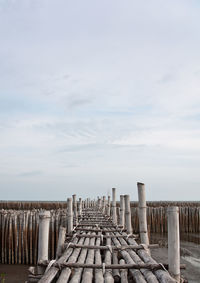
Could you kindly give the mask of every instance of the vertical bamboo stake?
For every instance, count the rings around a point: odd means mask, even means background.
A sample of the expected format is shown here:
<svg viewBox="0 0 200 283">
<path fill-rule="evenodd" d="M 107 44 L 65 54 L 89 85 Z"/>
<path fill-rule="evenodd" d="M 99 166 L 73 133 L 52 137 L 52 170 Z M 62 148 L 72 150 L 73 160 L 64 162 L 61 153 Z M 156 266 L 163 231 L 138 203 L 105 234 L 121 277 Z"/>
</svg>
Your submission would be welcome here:
<svg viewBox="0 0 200 283">
<path fill-rule="evenodd" d="M 77 224 L 77 205 L 76 198 L 76 194 L 75 194 L 71 197 L 73 197 L 73 208 L 74 222 L 75 227 Z"/>
<path fill-rule="evenodd" d="M 82 202 L 81 198 L 79 198 L 78 207 L 78 217 L 81 217 L 82 211 Z"/>
<path fill-rule="evenodd" d="M 124 209 L 125 205 L 124 200 L 124 195 L 120 195 L 120 225 L 123 226 L 124 229 L 124 215 L 125 217 Z"/>
<path fill-rule="evenodd" d="M 129 195 L 125 195 L 124 197 L 125 201 L 125 226 L 128 234 L 131 234 L 132 233 L 131 218 L 130 202 L 130 197 Z"/>
<path fill-rule="evenodd" d="M 29 263 L 32 264 L 33 262 L 33 244 L 32 229 L 32 212 L 30 212 L 29 228 L 29 248 L 30 252 L 29 256 L 30 254 L 29 260 L 30 258 Z"/>
<path fill-rule="evenodd" d="M 106 202 L 106 198 L 107 197 L 103 196 L 103 200 L 102 205 L 103 210 L 102 211 L 104 215 L 105 213 L 105 208 Z"/>
<path fill-rule="evenodd" d="M 67 200 L 67 205 L 68 209 L 67 214 L 67 231 L 69 235 L 72 231 L 73 229 L 73 217 L 72 204 L 72 200 L 73 199 L 69 198 Z"/>
<path fill-rule="evenodd" d="M 169 270 L 170 274 L 178 281 L 176 282 L 180 282 L 180 246 L 179 227 L 179 211 L 178 207 L 169 207 L 168 210 L 168 254 Z"/>
<path fill-rule="evenodd" d="M 112 219 L 114 223 L 117 223 L 116 207 L 116 188 L 112 188 Z"/>
<path fill-rule="evenodd" d="M 38 251 L 38 261 L 41 261 L 48 260 L 48 251 L 49 233 L 50 215 L 50 211 L 44 211 L 39 213 L 39 234 Z"/>
<path fill-rule="evenodd" d="M 137 183 L 138 189 L 138 196 L 139 202 L 138 206 L 139 222 L 139 227 L 141 243 L 148 245 L 149 245 L 149 241 L 147 227 L 146 209 L 146 202 L 145 189 L 145 185 L 142 183 Z"/>
<path fill-rule="evenodd" d="M 110 196 L 108 196 L 107 209 L 107 215 L 110 216 Z"/>
<path fill-rule="evenodd" d="M 57 244 L 56 259 L 58 259 L 61 255 L 63 247 L 65 241 L 66 229 L 65 227 L 60 227 L 59 234 L 58 242 Z"/>
</svg>

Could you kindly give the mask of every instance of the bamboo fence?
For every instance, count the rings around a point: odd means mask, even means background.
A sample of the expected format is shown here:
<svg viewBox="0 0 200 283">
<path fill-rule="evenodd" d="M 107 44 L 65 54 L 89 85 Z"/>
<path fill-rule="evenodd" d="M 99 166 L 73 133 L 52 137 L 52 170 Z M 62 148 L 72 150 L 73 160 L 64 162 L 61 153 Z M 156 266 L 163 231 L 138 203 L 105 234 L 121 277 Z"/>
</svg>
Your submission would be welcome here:
<svg viewBox="0 0 200 283">
<path fill-rule="evenodd" d="M 36 264 L 37 260 L 38 233 L 39 217 L 39 208 L 46 208 L 45 207 L 50 208 L 51 214 L 49 236 L 49 258 L 51 259 L 55 258 L 60 225 L 66 226 L 66 202 L 4 202 L 0 202 L 0 206 L 5 208 L 0 210 L 0 263 L 11 264 Z M 200 233 L 200 203 L 198 202 L 152 202 L 148 202 L 147 213 L 147 221 L 150 233 L 167 233 L 167 207 L 171 205 L 175 205 L 179 204 L 180 231 L 182 234 L 187 233 Z M 132 202 L 131 209 L 133 233 L 138 233 L 139 229 L 138 209 L 137 208 L 136 203 Z M 117 209 L 118 224 L 120 220 L 119 213 L 119 209 Z M 119 207 L 119 203 L 117 203 L 117 208 Z"/>
</svg>

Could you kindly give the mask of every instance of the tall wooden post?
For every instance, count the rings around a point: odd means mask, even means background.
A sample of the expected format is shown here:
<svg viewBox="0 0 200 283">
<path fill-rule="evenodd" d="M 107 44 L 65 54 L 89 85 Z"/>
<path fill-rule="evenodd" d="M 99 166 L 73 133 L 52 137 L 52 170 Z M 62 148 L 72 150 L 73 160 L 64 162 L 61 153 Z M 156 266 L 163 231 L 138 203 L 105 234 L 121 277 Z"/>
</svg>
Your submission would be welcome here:
<svg viewBox="0 0 200 283">
<path fill-rule="evenodd" d="M 67 231 L 69 235 L 72 231 L 73 229 L 73 217 L 72 202 L 72 198 L 68 198 L 67 201 Z"/>
<path fill-rule="evenodd" d="M 117 223 L 117 219 L 116 206 L 116 188 L 112 188 L 112 218 L 114 223 Z"/>
<path fill-rule="evenodd" d="M 123 226 L 124 229 L 124 222 L 125 214 L 124 207 L 125 209 L 124 195 L 120 195 L 120 225 Z"/>
<path fill-rule="evenodd" d="M 102 207 L 103 210 L 102 211 L 104 215 L 105 213 L 106 199 L 106 198 L 107 197 L 103 196 Z"/>
<path fill-rule="evenodd" d="M 148 245 L 149 245 L 149 240 L 148 235 L 147 224 L 146 207 L 146 202 L 145 189 L 145 185 L 142 183 L 137 183 L 138 191 L 138 201 L 139 199 L 138 207 L 139 225 L 140 237 L 141 243 Z"/>
<path fill-rule="evenodd" d="M 169 271 L 173 278 L 174 277 L 177 282 L 180 282 L 180 244 L 179 225 L 179 208 L 175 206 L 173 207 L 169 207 L 167 211 L 168 213 L 168 253 Z"/>
<path fill-rule="evenodd" d="M 76 226 L 78 221 L 77 220 L 77 207 L 76 194 L 75 194 L 71 197 L 73 197 L 73 208 L 74 222 L 75 227 Z"/>
<path fill-rule="evenodd" d="M 111 213 L 110 206 L 110 196 L 108 196 L 107 209 L 107 214 L 109 217 Z"/>
<path fill-rule="evenodd" d="M 130 234 L 132 233 L 131 216 L 130 203 L 130 197 L 129 195 L 125 195 L 124 197 L 125 203 L 125 226 L 127 230 L 127 233 Z"/>
<path fill-rule="evenodd" d="M 39 232 L 38 249 L 38 262 L 48 260 L 48 251 L 49 235 L 49 231 L 50 215 L 50 211 L 41 211 L 39 214 Z"/>
<path fill-rule="evenodd" d="M 83 199 L 79 198 L 78 207 L 78 217 L 81 217 L 82 211 L 82 200 Z"/>
</svg>

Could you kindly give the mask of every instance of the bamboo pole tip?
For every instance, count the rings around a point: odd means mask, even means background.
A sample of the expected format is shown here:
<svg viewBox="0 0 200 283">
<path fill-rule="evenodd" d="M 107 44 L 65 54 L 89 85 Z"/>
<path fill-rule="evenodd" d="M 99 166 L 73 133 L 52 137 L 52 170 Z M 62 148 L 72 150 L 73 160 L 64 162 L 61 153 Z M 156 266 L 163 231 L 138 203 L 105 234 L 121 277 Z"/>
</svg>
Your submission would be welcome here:
<svg viewBox="0 0 200 283">
<path fill-rule="evenodd" d="M 179 207 L 177 206 L 170 206 L 167 208 L 167 212 L 170 213 L 179 212 Z"/>
<path fill-rule="evenodd" d="M 137 186 L 144 186 L 145 184 L 141 182 L 137 182 Z"/>
</svg>

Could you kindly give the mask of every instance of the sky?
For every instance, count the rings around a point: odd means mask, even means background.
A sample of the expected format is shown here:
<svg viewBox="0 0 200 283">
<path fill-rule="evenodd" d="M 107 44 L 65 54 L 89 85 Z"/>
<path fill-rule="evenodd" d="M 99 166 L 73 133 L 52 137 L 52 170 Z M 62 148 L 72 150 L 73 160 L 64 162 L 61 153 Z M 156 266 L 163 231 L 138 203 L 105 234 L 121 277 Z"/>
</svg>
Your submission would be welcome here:
<svg viewBox="0 0 200 283">
<path fill-rule="evenodd" d="M 79 197 L 94 197 L 111 194 L 111 187 L 117 187 L 117 200 L 120 194 L 130 194 L 131 200 L 137 200 L 137 182 L 145 182 L 147 200 L 200 200 L 200 16 L 200 4 L 198 0 L 151 0 L 125 0 L 83 0 L 0 0 L 0 192 L 2 200 L 63 200 L 75 193 Z"/>
</svg>

